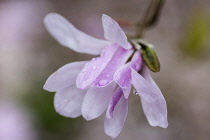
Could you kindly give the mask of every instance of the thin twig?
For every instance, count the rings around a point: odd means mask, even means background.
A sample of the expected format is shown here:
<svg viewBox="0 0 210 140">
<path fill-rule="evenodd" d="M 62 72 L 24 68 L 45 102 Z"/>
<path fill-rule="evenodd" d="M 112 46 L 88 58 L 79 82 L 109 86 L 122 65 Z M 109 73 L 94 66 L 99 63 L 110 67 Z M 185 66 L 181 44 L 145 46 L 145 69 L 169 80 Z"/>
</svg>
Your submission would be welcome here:
<svg viewBox="0 0 210 140">
<path fill-rule="evenodd" d="M 143 33 L 144 29 L 152 26 L 156 23 L 159 17 L 160 13 L 161 10 L 164 2 L 164 0 L 152 0 L 146 11 L 144 16 L 143 17 L 141 21 L 136 24 L 137 28 L 137 32 L 138 31 L 135 37 L 140 38 L 141 38 Z"/>
</svg>

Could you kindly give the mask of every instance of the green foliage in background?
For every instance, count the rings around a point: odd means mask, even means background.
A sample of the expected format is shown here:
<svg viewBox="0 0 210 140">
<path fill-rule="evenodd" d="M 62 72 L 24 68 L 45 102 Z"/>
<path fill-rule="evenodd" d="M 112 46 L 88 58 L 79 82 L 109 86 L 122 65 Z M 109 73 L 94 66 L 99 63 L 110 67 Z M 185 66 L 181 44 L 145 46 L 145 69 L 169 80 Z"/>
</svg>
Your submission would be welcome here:
<svg viewBox="0 0 210 140">
<path fill-rule="evenodd" d="M 24 91 L 26 92 L 25 97 L 23 97 L 23 102 L 31 112 L 33 115 L 35 119 L 36 124 L 35 125 L 39 134 L 39 140 L 59 140 L 57 139 L 63 140 L 67 140 L 71 139 L 72 140 L 76 139 L 77 136 L 82 133 L 82 129 L 84 120 L 81 117 L 76 119 L 66 118 L 56 113 L 54 107 L 53 103 L 54 93 L 50 93 L 42 89 L 44 82 L 43 81 L 35 81 L 32 87 L 30 87 L 28 91 Z"/>
<path fill-rule="evenodd" d="M 195 10 L 194 12 L 193 10 L 192 16 L 188 22 L 186 29 L 183 36 L 182 35 L 183 39 L 181 45 L 182 52 L 186 55 L 194 58 L 198 58 L 204 55 L 204 54 L 207 50 L 206 42 L 210 32 L 209 27 L 210 29 L 210 18 L 206 13 L 199 10 Z"/>
</svg>

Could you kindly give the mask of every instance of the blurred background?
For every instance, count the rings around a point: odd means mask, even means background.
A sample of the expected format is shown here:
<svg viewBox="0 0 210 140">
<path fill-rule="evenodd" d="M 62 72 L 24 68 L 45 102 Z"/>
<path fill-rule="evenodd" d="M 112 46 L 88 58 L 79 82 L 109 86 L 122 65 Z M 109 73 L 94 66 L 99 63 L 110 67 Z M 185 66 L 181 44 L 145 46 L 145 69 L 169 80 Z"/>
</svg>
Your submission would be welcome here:
<svg viewBox="0 0 210 140">
<path fill-rule="evenodd" d="M 49 75 L 65 64 L 71 62 L 90 59 L 92 56 L 77 53 L 58 44 L 47 32 L 43 24 L 43 19 L 47 13 L 56 12 L 64 16 L 74 24 L 79 29 L 91 35 L 99 38 L 103 38 L 103 31 L 101 23 L 101 18 L 102 14 L 106 14 L 114 18 L 123 18 L 133 21 L 138 21 L 143 15 L 149 3 L 149 0 L 88 0 L 0 0 L 0 140 L 98 140 L 112 140 L 104 133 L 103 126 L 104 115 L 92 121 L 86 121 L 81 117 L 74 119 L 66 118 L 59 115 L 54 111 L 53 100 L 54 93 L 49 93 L 42 88 Z M 156 51 L 161 63 L 161 72 L 152 75 L 162 91 L 166 99 L 168 106 L 168 115 L 169 127 L 165 129 L 157 127 L 150 127 L 143 113 L 139 98 L 133 94 L 129 100 L 129 111 L 128 116 L 122 131 L 116 140 L 193 140 L 209 140 L 210 136 L 210 75 L 210 4 L 210 0 L 167 0 L 164 6 L 158 23 L 152 28 L 146 31 L 145 39 L 155 45 Z"/>
</svg>

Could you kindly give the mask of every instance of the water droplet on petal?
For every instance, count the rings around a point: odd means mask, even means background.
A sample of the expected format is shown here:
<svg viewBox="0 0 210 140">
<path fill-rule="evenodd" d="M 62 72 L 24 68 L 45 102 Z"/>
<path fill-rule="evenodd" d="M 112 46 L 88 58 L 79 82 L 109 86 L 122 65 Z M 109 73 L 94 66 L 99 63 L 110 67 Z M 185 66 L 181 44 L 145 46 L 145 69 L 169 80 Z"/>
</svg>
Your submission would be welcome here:
<svg viewBox="0 0 210 140">
<path fill-rule="evenodd" d="M 81 71 L 86 72 L 88 70 L 85 68 Z"/>
<path fill-rule="evenodd" d="M 119 76 L 115 76 L 115 78 L 117 81 L 121 78 Z"/>
<path fill-rule="evenodd" d="M 109 83 L 108 82 L 107 80 L 100 80 L 99 82 L 99 86 L 103 86 Z"/>
<path fill-rule="evenodd" d="M 135 88 L 133 91 L 133 92 L 136 96 L 138 94 Z"/>
<path fill-rule="evenodd" d="M 106 74 L 107 79 L 109 77 L 111 76 L 108 74 Z"/>
<path fill-rule="evenodd" d="M 92 69 L 95 70 L 96 68 L 96 66 L 93 66 Z"/>
</svg>

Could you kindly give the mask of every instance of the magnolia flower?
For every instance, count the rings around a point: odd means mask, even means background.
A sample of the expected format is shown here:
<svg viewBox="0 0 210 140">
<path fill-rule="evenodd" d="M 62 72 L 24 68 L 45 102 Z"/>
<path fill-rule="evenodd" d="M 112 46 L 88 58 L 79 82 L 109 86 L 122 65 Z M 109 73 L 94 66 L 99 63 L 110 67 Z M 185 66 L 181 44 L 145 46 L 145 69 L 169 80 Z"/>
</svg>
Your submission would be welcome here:
<svg viewBox="0 0 210 140">
<path fill-rule="evenodd" d="M 101 55 L 98 57 L 94 58 L 90 61 L 73 62 L 65 65 L 59 69 L 48 78 L 43 88 L 51 92 L 56 92 L 54 99 L 55 110 L 60 114 L 67 117 L 74 118 L 82 115 L 87 120 L 91 120 L 96 118 L 103 114 L 106 110 L 106 114 L 104 124 L 105 133 L 113 138 L 118 136 L 122 129 L 128 113 L 128 99 L 132 85 L 133 85 L 141 99 L 142 107 L 150 125 L 155 126 L 159 126 L 165 128 L 168 126 L 167 117 L 167 111 L 166 102 L 160 90 L 151 77 L 146 66 L 142 61 L 141 52 L 135 50 L 129 42 L 125 34 L 116 21 L 115 21 L 110 17 L 106 15 L 102 15 L 102 20 L 105 40 L 97 39 L 80 31 L 64 18 L 60 14 L 52 13 L 46 16 L 44 20 L 45 25 L 50 34 L 61 44 L 79 53 L 85 53 L 93 55 Z"/>
</svg>

